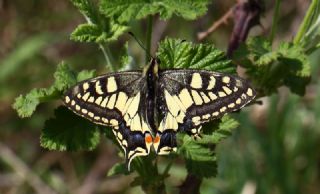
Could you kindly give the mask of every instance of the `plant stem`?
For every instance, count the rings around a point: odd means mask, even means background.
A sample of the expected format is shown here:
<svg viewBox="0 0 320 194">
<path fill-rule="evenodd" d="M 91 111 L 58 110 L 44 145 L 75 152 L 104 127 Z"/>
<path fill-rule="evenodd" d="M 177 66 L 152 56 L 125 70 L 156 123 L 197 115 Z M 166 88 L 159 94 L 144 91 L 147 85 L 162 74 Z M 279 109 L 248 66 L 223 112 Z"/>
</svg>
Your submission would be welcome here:
<svg viewBox="0 0 320 194">
<path fill-rule="evenodd" d="M 147 20 L 147 24 L 146 39 L 146 48 L 145 63 L 148 63 L 150 59 L 151 48 L 152 32 L 153 22 L 153 18 L 152 16 L 148 16 Z"/>
<path fill-rule="evenodd" d="M 306 15 L 303 20 L 302 24 L 301 24 L 297 33 L 294 39 L 294 43 L 297 44 L 301 41 L 302 38 L 305 34 L 310 26 L 315 12 L 319 4 L 319 0 L 313 0 L 306 14 Z"/>
<path fill-rule="evenodd" d="M 271 32 L 269 39 L 270 39 L 270 42 L 273 42 L 276 30 L 277 27 L 279 14 L 280 6 L 282 0 L 276 0 L 276 4 L 274 13 L 273 18 Z"/>
<path fill-rule="evenodd" d="M 114 66 L 113 59 L 109 48 L 110 47 L 104 46 L 101 44 L 99 44 L 99 47 L 102 51 L 107 63 L 107 65 L 109 65 L 112 72 L 114 72 L 116 69 L 115 64 Z"/>
</svg>

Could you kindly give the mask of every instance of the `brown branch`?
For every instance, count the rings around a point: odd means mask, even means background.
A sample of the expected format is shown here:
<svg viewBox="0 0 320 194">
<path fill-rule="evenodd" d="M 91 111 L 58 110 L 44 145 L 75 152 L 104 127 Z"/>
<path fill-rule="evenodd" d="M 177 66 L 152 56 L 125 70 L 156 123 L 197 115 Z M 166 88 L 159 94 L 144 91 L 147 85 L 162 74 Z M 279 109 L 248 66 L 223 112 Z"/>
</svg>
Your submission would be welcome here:
<svg viewBox="0 0 320 194">
<path fill-rule="evenodd" d="M 179 186 L 180 190 L 179 194 L 199 194 L 200 192 L 200 188 L 202 181 L 202 179 L 197 177 L 194 175 L 190 173 L 189 172 L 186 178 L 183 183 Z"/>
<path fill-rule="evenodd" d="M 220 18 L 215 22 L 213 23 L 209 29 L 203 32 L 199 32 L 197 35 L 197 37 L 198 41 L 202 41 L 203 40 L 213 32 L 219 27 L 224 24 L 226 24 L 228 23 L 228 19 L 232 18 L 233 14 L 233 7 L 229 9 L 228 12 L 227 12 Z"/>
<path fill-rule="evenodd" d="M 81 186 L 74 192 L 72 193 L 83 194 L 90 194 L 95 193 L 95 191 L 98 187 L 98 186 L 102 181 L 103 178 L 106 177 L 107 171 L 116 161 L 115 158 L 109 156 L 112 155 L 112 154 L 110 149 L 102 149 L 100 153 L 98 158 L 86 177 Z"/>
<path fill-rule="evenodd" d="M 10 166 L 12 167 L 18 177 L 23 181 L 27 182 L 36 192 L 36 193 L 43 194 L 43 193 L 48 194 L 53 194 L 57 193 L 53 190 L 41 180 L 41 178 L 30 169 L 14 152 L 4 144 L 0 142 L 0 158 Z"/>
</svg>

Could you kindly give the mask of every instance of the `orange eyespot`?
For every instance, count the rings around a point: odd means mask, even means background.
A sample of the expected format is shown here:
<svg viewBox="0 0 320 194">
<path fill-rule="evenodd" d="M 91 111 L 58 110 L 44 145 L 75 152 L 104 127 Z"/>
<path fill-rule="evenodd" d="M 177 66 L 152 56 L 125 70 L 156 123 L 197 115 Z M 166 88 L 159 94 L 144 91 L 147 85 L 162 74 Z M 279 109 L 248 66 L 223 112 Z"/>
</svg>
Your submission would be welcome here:
<svg viewBox="0 0 320 194">
<path fill-rule="evenodd" d="M 153 142 L 153 139 L 151 135 L 147 135 L 145 138 L 145 142 L 149 144 Z"/>
<path fill-rule="evenodd" d="M 157 136 L 155 137 L 153 142 L 156 143 L 158 143 L 160 140 L 160 136 L 159 135 L 155 135 Z"/>
</svg>

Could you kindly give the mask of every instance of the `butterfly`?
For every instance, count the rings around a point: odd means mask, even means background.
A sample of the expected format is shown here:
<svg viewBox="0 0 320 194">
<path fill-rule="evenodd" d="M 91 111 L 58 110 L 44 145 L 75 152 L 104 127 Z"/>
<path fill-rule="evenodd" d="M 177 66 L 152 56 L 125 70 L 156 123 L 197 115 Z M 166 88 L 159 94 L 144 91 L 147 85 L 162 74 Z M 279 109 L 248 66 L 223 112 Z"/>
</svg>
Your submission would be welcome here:
<svg viewBox="0 0 320 194">
<path fill-rule="evenodd" d="M 149 65 L 143 71 L 129 71 L 110 73 L 97 77 L 83 81 L 72 87 L 64 95 L 64 104 L 75 113 L 99 125 L 110 126 L 117 140 L 124 151 L 126 160 L 127 168 L 130 169 L 130 164 L 133 159 L 138 156 L 145 156 L 149 154 L 152 147 L 158 155 L 166 155 L 177 149 L 176 132 L 184 132 L 196 138 L 201 134 L 201 126 L 205 123 L 221 117 L 225 114 L 240 109 L 254 99 L 256 92 L 247 81 L 237 76 L 204 70 L 188 69 L 160 70 L 157 59 L 152 59 Z"/>
</svg>

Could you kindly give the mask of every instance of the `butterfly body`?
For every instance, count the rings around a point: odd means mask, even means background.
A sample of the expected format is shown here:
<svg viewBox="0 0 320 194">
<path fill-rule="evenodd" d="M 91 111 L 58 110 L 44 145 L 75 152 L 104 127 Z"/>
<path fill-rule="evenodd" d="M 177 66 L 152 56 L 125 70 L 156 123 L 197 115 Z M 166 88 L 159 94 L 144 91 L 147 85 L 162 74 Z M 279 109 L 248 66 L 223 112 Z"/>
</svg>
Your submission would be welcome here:
<svg viewBox="0 0 320 194">
<path fill-rule="evenodd" d="M 152 147 L 158 155 L 165 155 L 176 150 L 177 146 L 176 137 L 176 132 L 185 132 L 195 137 L 200 135 L 202 124 L 221 117 L 226 113 L 235 111 L 241 108 L 252 100 L 255 96 L 255 92 L 246 81 L 236 76 L 203 70 L 181 69 L 163 70 L 159 69 L 157 61 L 154 58 L 149 65 L 142 71 L 131 71 L 106 74 L 98 77 L 83 81 L 79 83 L 66 92 L 64 99 L 65 105 L 77 114 L 93 122 L 101 125 L 110 126 L 117 140 L 125 152 L 128 168 L 130 168 L 130 163 L 134 157 L 148 155 Z"/>
</svg>

